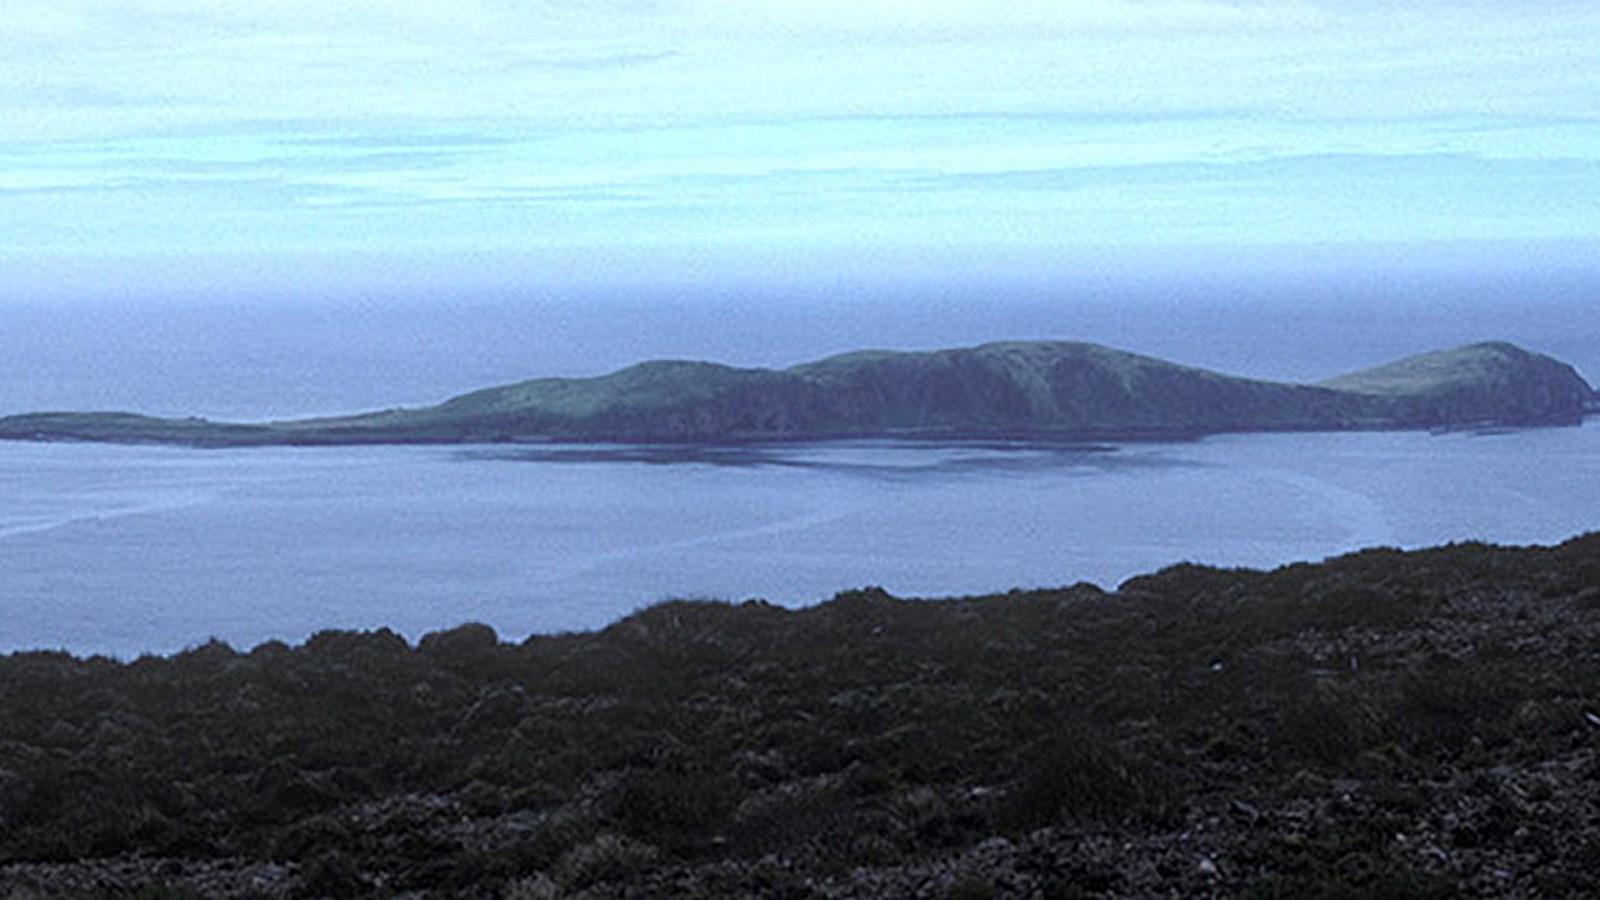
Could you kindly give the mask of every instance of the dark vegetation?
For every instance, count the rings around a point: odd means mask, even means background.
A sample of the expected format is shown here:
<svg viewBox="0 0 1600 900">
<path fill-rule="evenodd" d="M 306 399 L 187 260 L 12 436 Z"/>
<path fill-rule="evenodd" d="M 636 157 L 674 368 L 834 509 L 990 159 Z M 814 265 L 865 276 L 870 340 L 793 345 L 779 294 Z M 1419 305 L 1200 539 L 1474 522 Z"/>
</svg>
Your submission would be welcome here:
<svg viewBox="0 0 1600 900">
<path fill-rule="evenodd" d="M 392 633 L 321 632 L 297 648 L 270 642 L 244 654 L 217 643 L 129 663 L 37 651 L 0 658 L 0 896 L 201 897 L 911 896 L 945 898 L 1136 896 L 1350 897 L 1595 896 L 1600 886 L 1600 534 L 1552 548 L 1508 549 L 1466 544 L 1418 552 L 1380 550 L 1263 573 L 1177 565 L 1105 593 L 1091 586 L 947 601 L 904 601 L 869 588 L 799 612 L 761 604 L 669 603 L 644 610 L 600 632 L 539 637 L 511 646 L 480 624 L 429 635 L 414 647 Z"/>
</svg>

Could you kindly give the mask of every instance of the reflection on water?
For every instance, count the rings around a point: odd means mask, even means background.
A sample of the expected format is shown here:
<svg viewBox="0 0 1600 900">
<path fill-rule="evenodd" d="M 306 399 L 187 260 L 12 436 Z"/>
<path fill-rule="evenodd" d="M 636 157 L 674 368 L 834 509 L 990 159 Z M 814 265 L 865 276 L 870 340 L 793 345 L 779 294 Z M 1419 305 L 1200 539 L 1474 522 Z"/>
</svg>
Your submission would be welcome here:
<svg viewBox="0 0 1600 900">
<path fill-rule="evenodd" d="M 1075 468 L 1105 469 L 1192 466 L 1194 461 L 1121 453 L 1116 445 L 1096 443 L 1058 443 L 1023 441 L 898 442 L 894 441 L 841 441 L 813 443 L 760 443 L 725 445 L 701 444 L 636 445 L 477 447 L 456 452 L 465 461 L 499 461 L 554 464 L 603 464 L 636 463 L 661 466 L 694 465 L 735 468 L 784 468 L 873 477 L 923 477 L 972 473 L 1022 473 Z"/>
</svg>

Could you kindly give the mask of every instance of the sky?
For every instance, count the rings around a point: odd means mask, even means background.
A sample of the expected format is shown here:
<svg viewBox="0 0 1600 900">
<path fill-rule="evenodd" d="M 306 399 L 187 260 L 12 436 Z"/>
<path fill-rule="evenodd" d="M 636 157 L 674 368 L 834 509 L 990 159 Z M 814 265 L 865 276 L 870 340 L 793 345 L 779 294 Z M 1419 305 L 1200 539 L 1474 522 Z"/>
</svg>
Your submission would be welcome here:
<svg viewBox="0 0 1600 900">
<path fill-rule="evenodd" d="M 759 0 L 7 0 L 0 22 L 0 272 L 0 296 L 308 290 L 400 284 L 470 288 L 520 282 L 587 283 L 1040 277 L 1088 269 L 1392 266 L 1600 267 L 1600 3 L 1296 0 Z"/>
</svg>

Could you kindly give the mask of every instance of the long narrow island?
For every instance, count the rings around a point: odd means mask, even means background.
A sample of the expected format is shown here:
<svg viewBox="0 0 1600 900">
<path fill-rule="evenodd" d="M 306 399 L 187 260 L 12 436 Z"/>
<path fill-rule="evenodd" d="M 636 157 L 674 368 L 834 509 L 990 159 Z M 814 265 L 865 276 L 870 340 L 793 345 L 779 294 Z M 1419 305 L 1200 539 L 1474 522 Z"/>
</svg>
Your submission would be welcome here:
<svg viewBox="0 0 1600 900">
<path fill-rule="evenodd" d="M 436 405 L 337 417 L 250 424 L 152 417 L 129 412 L 41 412 L 0 418 L 0 440 L 142 442 L 209 446 L 447 443 L 811 441 L 838 438 L 1105 440 L 1177 439 L 1232 432 L 1425 429 L 1576 424 L 1600 407 L 1596 392 L 1570 365 L 1504 342 L 1488 342 L 1416 356 L 1315 384 L 1293 384 L 1234 377 L 1083 342 L 1009 342 L 930 352 L 862 351 L 782 369 L 740 368 L 700 361 L 652 361 L 594 378 L 544 378 L 471 392 Z"/>
</svg>

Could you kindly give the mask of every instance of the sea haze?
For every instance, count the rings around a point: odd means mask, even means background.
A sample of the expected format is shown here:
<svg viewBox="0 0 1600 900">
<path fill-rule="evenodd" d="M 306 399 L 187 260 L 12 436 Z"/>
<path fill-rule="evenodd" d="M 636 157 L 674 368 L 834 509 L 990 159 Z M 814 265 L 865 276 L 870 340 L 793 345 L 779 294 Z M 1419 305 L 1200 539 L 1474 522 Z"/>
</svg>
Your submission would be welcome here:
<svg viewBox="0 0 1600 900">
<path fill-rule="evenodd" d="M 411 637 L 468 620 L 488 621 L 508 637 L 600 626 L 645 604 L 670 597 L 763 598 L 790 606 L 818 601 L 841 589 L 878 584 L 897 594 L 939 596 L 1093 581 L 1109 588 L 1128 576 L 1182 560 L 1262 567 L 1380 544 L 1418 546 L 1456 539 L 1550 543 L 1594 527 L 1600 503 L 1600 422 L 1584 426 L 1493 434 L 1358 433 L 1225 436 L 1189 444 L 1067 448 L 861 443 L 671 453 L 643 448 L 378 447 L 207 451 L 106 445 L 0 444 L 0 571 L 5 572 L 3 649 L 51 647 L 124 656 L 174 650 L 215 636 L 242 648 L 270 638 L 298 640 L 320 629 L 392 627 Z"/>
</svg>

